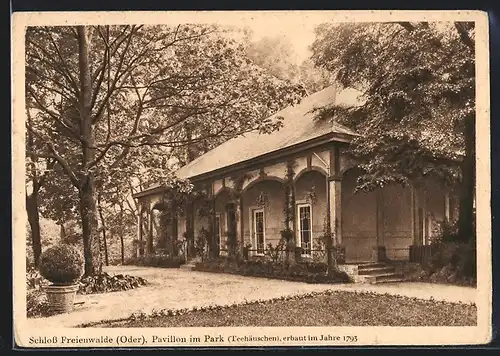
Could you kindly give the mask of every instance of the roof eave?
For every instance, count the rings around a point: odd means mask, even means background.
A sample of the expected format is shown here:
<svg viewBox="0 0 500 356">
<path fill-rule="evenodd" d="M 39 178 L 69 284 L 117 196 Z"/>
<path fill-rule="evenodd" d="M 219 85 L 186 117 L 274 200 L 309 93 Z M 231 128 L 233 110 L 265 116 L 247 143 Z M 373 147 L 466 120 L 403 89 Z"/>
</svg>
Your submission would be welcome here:
<svg viewBox="0 0 500 356">
<path fill-rule="evenodd" d="M 133 194 L 132 195 L 133 198 L 136 199 L 146 196 L 164 192 L 168 190 L 169 189 L 167 186 L 161 185 L 159 186 L 154 186 L 141 191 Z"/>
<path fill-rule="evenodd" d="M 332 132 L 297 144 L 289 146 L 273 151 L 227 166 L 215 170 L 200 174 L 188 177 L 186 178 L 193 182 L 197 182 L 226 175 L 233 172 L 243 169 L 248 169 L 250 166 L 265 163 L 272 160 L 300 152 L 302 150 L 315 147 L 329 142 L 350 143 L 353 138 L 360 135 Z"/>
</svg>

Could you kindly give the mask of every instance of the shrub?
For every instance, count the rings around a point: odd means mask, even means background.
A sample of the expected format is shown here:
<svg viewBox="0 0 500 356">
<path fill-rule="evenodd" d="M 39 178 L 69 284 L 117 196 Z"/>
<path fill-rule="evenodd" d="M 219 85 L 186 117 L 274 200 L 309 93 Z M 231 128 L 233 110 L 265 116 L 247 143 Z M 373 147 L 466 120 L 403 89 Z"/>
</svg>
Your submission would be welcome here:
<svg viewBox="0 0 500 356">
<path fill-rule="evenodd" d="M 40 272 L 32 266 L 28 267 L 27 266 L 26 277 L 26 286 L 28 290 L 33 289 L 38 289 L 47 284 L 49 284 L 47 280 L 41 276 Z"/>
<path fill-rule="evenodd" d="M 476 277 L 476 248 L 471 244 L 467 244 L 452 242 L 439 244 L 436 249 L 436 252 L 433 253 L 427 266 L 424 266 L 432 273 L 433 273 L 447 266 L 451 266 L 454 270 L 456 269 L 459 274 L 468 277 Z"/>
<path fill-rule="evenodd" d="M 432 249 L 430 258 L 418 267 L 409 268 L 408 266 L 404 267 L 402 271 L 408 280 L 428 281 L 433 282 L 440 283 L 464 285 L 475 285 L 477 273 L 476 268 L 476 248 L 474 242 L 462 243 L 454 241 L 455 242 L 446 242 L 435 243 L 431 245 Z"/>
<path fill-rule="evenodd" d="M 130 260 L 125 263 L 129 265 L 146 266 L 152 267 L 171 268 L 178 268 L 186 262 L 184 256 L 173 256 L 173 257 L 166 255 L 151 255 L 149 256 L 144 256 L 136 258 Z"/>
<path fill-rule="evenodd" d="M 27 290 L 26 299 L 26 305 L 27 317 L 37 317 L 48 316 L 52 314 L 49 303 L 48 302 L 45 293 L 39 289 L 31 289 Z"/>
<path fill-rule="evenodd" d="M 78 293 L 81 294 L 90 294 L 110 292 L 123 291 L 134 289 L 147 284 L 147 282 L 143 277 L 118 274 L 112 276 L 105 272 L 99 274 L 82 278 L 80 281 Z"/>
<path fill-rule="evenodd" d="M 211 241 L 211 233 L 207 230 L 204 228 L 202 228 L 199 233 L 194 242 L 195 242 L 195 246 L 194 246 L 196 254 L 199 257 L 203 260 L 207 258 L 207 256 L 209 245 L 209 241 Z"/>
<path fill-rule="evenodd" d="M 266 250 L 264 251 L 265 255 L 266 256 L 270 258 L 275 263 L 282 258 L 283 252 L 285 251 L 287 243 L 285 239 L 281 238 L 276 246 L 275 246 L 271 243 L 268 244 Z"/>
<path fill-rule="evenodd" d="M 70 245 L 60 244 L 47 249 L 40 255 L 39 270 L 41 275 L 52 283 L 61 285 L 72 284 L 78 280 L 83 274 L 83 265 L 84 261 L 82 255 L 78 249 Z"/>
<path fill-rule="evenodd" d="M 218 258 L 220 259 L 207 260 L 196 264 L 194 270 L 214 272 L 233 273 L 248 276 L 256 276 L 289 280 L 300 281 L 308 283 L 349 283 L 350 279 L 345 272 L 333 271 L 333 274 L 327 274 L 327 265 L 324 263 L 319 263 L 311 262 L 294 264 L 288 267 L 283 263 L 278 263 L 263 259 L 244 261 L 238 264 L 234 261 L 230 259 Z"/>
<path fill-rule="evenodd" d="M 326 263 L 322 262 L 304 262 L 303 264 L 306 270 L 310 273 L 326 273 L 328 269 L 328 265 Z"/>
</svg>

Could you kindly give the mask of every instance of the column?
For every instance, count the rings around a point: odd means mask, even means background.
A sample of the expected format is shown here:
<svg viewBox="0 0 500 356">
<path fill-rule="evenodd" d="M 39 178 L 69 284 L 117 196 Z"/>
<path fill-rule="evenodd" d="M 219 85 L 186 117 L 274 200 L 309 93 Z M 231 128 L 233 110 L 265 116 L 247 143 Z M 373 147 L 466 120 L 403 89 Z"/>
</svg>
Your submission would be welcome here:
<svg viewBox="0 0 500 356">
<path fill-rule="evenodd" d="M 330 163 L 328 168 L 329 172 L 327 191 L 329 201 L 328 203 L 328 207 L 330 215 L 330 227 L 335 239 L 334 243 L 338 245 L 342 243 L 341 228 L 341 178 L 342 180 L 340 169 L 340 151 L 338 146 L 334 145 L 330 150 Z"/>
<path fill-rule="evenodd" d="M 211 250 L 211 257 L 214 258 L 219 256 L 220 248 L 218 245 L 216 226 L 216 205 L 214 189 L 213 183 L 212 182 L 211 203 L 211 213 L 212 211 L 211 218 L 212 233 Z"/>
<path fill-rule="evenodd" d="M 242 199 L 241 194 L 236 201 L 235 204 L 236 227 L 236 241 L 237 243 L 239 239 L 239 251 L 242 255 L 243 253 L 244 241 L 243 220 L 243 214 Z"/>
<path fill-rule="evenodd" d="M 142 256 L 143 255 L 142 246 L 143 236 L 142 223 L 143 225 L 142 216 L 142 206 L 140 202 L 138 202 L 138 206 L 137 225 L 137 242 L 138 240 L 137 246 L 136 257 Z"/>
<path fill-rule="evenodd" d="M 329 185 L 328 189 L 330 205 L 330 225 L 333 236 L 335 236 L 335 239 L 334 243 L 338 245 L 342 245 L 342 231 L 341 226 L 342 222 L 341 217 L 341 182 L 340 178 L 332 178 L 332 176 L 329 180 Z"/>
<path fill-rule="evenodd" d="M 447 191 L 445 192 L 444 201 L 444 207 L 445 211 L 444 212 L 445 220 L 448 222 L 450 222 L 451 218 L 450 220 L 451 215 L 450 212 L 451 212 L 450 205 L 450 195 L 449 191 Z"/>
<path fill-rule="evenodd" d="M 146 252 L 147 250 L 147 255 L 149 255 L 153 254 L 153 215 L 151 207 L 149 207 L 147 211 L 148 221 L 148 228 L 147 243 Z"/>
<path fill-rule="evenodd" d="M 190 201 L 187 202 L 186 211 L 186 228 L 187 250 L 187 256 L 190 257 L 195 257 L 196 253 L 194 247 L 194 202 Z"/>
<path fill-rule="evenodd" d="M 416 221 L 416 216 L 415 202 L 416 204 L 415 197 L 415 188 L 412 184 L 411 189 L 410 197 L 411 213 L 411 229 L 412 245 L 415 245 L 416 237 L 416 225 L 415 227 Z"/>
</svg>

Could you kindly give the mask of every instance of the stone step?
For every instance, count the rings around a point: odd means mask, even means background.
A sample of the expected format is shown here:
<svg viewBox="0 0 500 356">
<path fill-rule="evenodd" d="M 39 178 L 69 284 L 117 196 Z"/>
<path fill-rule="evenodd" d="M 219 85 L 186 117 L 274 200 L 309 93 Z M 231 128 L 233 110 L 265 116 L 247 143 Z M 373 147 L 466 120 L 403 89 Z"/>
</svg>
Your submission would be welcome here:
<svg viewBox="0 0 500 356">
<path fill-rule="evenodd" d="M 404 279 L 399 277 L 391 277 L 393 278 L 388 278 L 380 280 L 374 282 L 374 284 L 389 283 L 400 283 L 404 282 Z"/>
<path fill-rule="evenodd" d="M 361 275 L 376 275 L 381 274 L 394 273 L 395 272 L 395 268 L 390 266 L 383 266 L 379 267 L 372 267 L 368 268 L 358 269 L 358 274 Z"/>
<path fill-rule="evenodd" d="M 386 264 L 382 262 L 368 262 L 366 263 L 362 263 L 358 264 L 358 270 L 362 270 L 367 269 L 381 267 L 387 267 L 387 264 Z"/>
<path fill-rule="evenodd" d="M 398 281 L 398 282 L 403 281 L 404 276 L 402 274 L 392 273 L 381 273 L 383 274 L 369 275 L 365 276 L 365 280 L 370 283 L 386 283 Z"/>
</svg>

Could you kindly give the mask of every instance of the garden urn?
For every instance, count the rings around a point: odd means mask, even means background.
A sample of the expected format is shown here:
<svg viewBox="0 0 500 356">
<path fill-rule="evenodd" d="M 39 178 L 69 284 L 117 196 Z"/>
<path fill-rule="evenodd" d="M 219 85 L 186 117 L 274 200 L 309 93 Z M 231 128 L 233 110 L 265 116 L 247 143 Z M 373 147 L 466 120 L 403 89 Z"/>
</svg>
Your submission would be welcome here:
<svg viewBox="0 0 500 356">
<path fill-rule="evenodd" d="M 79 287 L 78 282 L 82 275 L 84 268 L 83 266 L 84 262 L 83 257 L 77 248 L 68 244 L 62 244 L 51 247 L 44 251 L 40 257 L 39 270 L 41 275 L 48 280 L 51 284 L 43 288 L 46 294 L 50 309 L 56 313 L 63 313 L 73 311 L 75 297 Z"/>
</svg>

